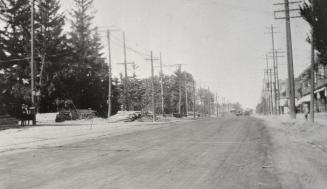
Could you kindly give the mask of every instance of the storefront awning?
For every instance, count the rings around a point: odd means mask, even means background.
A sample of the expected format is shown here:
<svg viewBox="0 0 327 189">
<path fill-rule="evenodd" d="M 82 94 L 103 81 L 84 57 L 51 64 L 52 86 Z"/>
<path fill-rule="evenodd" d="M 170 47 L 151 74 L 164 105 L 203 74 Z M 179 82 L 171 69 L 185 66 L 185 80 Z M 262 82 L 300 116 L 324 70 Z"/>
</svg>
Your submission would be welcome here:
<svg viewBox="0 0 327 189">
<path fill-rule="evenodd" d="M 314 91 L 314 93 L 318 93 L 322 91 L 325 91 L 326 87 L 322 87 L 324 88 L 321 88 L 317 90 Z"/>
<path fill-rule="evenodd" d="M 307 95 L 302 97 L 297 101 L 296 106 L 297 104 L 297 106 L 301 104 L 306 102 L 310 102 L 310 99 L 311 101 L 310 95 Z"/>
</svg>

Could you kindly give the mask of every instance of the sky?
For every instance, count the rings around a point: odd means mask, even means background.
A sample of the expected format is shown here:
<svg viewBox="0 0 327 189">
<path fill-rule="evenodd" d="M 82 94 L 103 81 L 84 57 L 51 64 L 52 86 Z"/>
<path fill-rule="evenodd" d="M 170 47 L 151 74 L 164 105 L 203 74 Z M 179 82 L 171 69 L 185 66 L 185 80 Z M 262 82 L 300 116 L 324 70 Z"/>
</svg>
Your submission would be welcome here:
<svg viewBox="0 0 327 189">
<path fill-rule="evenodd" d="M 122 32 L 125 32 L 127 46 L 136 50 L 138 54 L 128 49 L 127 54 L 127 62 L 134 62 L 139 66 L 135 74 L 140 77 L 149 77 L 151 73 L 151 66 L 147 56 L 152 50 L 155 57 L 159 57 L 159 53 L 162 53 L 163 64 L 167 65 L 176 64 L 183 64 L 182 69 L 193 74 L 198 86 L 205 87 L 218 94 L 221 100 L 224 96 L 229 102 L 240 102 L 243 107 L 254 108 L 260 100 L 263 83 L 264 71 L 266 63 L 265 56 L 272 48 L 271 34 L 264 34 L 270 30 L 266 29 L 272 24 L 276 26 L 275 43 L 276 49 L 286 50 L 285 28 L 285 21 L 273 19 L 273 10 L 284 9 L 281 6 L 277 7 L 272 4 L 280 1 L 262 0 L 230 0 L 226 1 L 218 0 L 94 0 L 94 7 L 96 11 L 94 25 L 99 27 L 101 31 L 107 28 L 113 28 L 121 30 L 112 32 L 112 67 L 114 76 L 118 76 L 123 70 L 122 65 L 116 64 L 123 62 L 123 47 Z M 310 62 L 310 47 L 306 40 L 310 27 L 300 18 L 292 19 L 292 32 L 295 76 L 299 74 Z M 286 57 L 280 57 L 279 62 L 279 71 L 281 80 L 287 77 Z M 69 12 L 72 6 L 72 0 L 62 0 L 63 10 Z M 178 67 L 164 67 L 164 73 L 168 74 L 172 73 Z M 102 32 L 104 48 L 108 48 L 104 31 Z M 131 65 L 128 70 L 128 74 L 132 75 L 133 71 Z M 159 73 L 159 68 L 155 67 L 155 74 Z M 159 66 L 159 62 L 155 60 L 155 66 Z"/>
</svg>

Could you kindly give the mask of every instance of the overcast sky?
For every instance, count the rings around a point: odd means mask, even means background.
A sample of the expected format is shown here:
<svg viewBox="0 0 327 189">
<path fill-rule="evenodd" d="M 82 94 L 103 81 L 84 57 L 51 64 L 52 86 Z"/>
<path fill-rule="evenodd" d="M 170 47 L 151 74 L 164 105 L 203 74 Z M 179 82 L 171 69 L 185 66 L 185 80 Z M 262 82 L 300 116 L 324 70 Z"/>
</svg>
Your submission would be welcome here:
<svg viewBox="0 0 327 189">
<path fill-rule="evenodd" d="M 280 33 L 276 34 L 276 48 L 286 50 L 285 29 L 285 20 L 273 20 L 273 9 L 283 9 L 272 5 L 276 1 L 266 0 L 230 0 L 226 1 L 220 0 L 94 0 L 96 12 L 94 26 L 113 26 L 120 29 L 126 33 L 127 46 L 143 53 L 149 53 L 151 49 L 157 58 L 162 51 L 164 64 L 186 64 L 181 68 L 195 75 L 198 84 L 209 88 L 233 102 L 239 101 L 245 107 L 254 108 L 260 99 L 262 87 L 263 71 L 265 64 L 265 54 L 271 50 L 271 36 L 265 34 L 269 25 L 274 24 Z M 295 75 L 299 74 L 310 62 L 310 47 L 305 40 L 308 33 L 308 25 L 300 19 L 293 19 L 292 25 Z M 115 64 L 123 61 L 122 32 L 114 32 L 112 39 L 113 71 L 116 76 L 123 70 L 121 65 Z M 150 63 L 144 60 L 146 55 L 137 54 L 129 50 L 127 54 L 128 61 L 134 61 L 139 67 L 136 74 L 141 77 L 147 77 L 151 75 Z M 285 79 L 287 75 L 286 58 L 279 59 L 280 77 Z M 62 0 L 63 8 L 69 12 L 72 0 Z M 163 69 L 167 73 L 172 73 L 173 67 Z M 128 74 L 133 74 L 131 66 Z M 107 47 L 105 39 L 103 43 Z M 159 68 L 155 68 L 158 74 Z"/>
</svg>

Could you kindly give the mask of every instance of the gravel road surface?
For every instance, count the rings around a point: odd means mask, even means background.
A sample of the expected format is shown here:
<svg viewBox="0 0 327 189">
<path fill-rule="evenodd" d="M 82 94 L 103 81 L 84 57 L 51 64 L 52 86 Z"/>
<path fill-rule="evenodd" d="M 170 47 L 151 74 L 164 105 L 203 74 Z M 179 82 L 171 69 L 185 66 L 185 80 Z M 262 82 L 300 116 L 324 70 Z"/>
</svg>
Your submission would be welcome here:
<svg viewBox="0 0 327 189">
<path fill-rule="evenodd" d="M 185 122 L 157 127 L 153 127 L 149 125 L 149 129 L 111 136 L 103 136 L 91 138 L 77 143 L 73 143 L 60 146 L 40 148 L 25 152 L 0 156 L 0 188 L 16 189 L 27 188 L 67 188 L 71 189 L 78 188 L 146 189 L 202 189 L 233 188 L 248 189 L 261 188 L 259 189 L 282 188 L 275 171 L 271 155 L 270 137 L 263 122 L 255 118 L 247 117 L 235 117 L 233 118 L 200 120 L 191 122 Z"/>
</svg>

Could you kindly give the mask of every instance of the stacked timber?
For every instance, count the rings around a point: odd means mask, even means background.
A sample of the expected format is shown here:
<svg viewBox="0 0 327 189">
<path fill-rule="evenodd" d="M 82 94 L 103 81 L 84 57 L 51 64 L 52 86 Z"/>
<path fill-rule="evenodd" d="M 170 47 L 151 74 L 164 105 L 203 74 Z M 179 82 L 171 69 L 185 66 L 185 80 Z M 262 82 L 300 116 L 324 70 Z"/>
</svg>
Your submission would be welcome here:
<svg viewBox="0 0 327 189">
<path fill-rule="evenodd" d="M 17 119 L 12 117 L 8 115 L 0 115 L 0 130 L 11 128 L 18 127 L 19 125 L 18 126 L 18 121 Z"/>
</svg>

